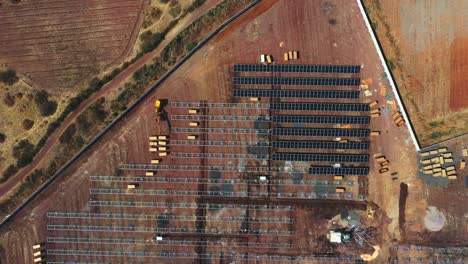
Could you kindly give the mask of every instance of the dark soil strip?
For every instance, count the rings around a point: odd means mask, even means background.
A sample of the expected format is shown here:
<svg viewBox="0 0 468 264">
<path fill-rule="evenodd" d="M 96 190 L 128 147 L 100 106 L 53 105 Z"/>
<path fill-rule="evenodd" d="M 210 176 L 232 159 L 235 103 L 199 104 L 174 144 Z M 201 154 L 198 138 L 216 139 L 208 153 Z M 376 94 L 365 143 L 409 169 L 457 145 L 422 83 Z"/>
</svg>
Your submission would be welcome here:
<svg viewBox="0 0 468 264">
<path fill-rule="evenodd" d="M 401 231 L 402 237 L 404 233 L 405 217 L 405 210 L 408 193 L 408 185 L 404 183 L 401 183 L 400 186 L 399 206 L 399 226 Z"/>
</svg>

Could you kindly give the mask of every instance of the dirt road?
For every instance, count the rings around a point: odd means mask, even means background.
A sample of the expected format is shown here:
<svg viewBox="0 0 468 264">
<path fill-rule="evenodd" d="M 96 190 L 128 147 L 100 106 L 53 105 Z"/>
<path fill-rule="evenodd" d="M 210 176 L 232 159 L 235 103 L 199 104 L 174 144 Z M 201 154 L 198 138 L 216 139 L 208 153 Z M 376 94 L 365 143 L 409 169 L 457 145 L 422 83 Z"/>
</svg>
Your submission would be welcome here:
<svg viewBox="0 0 468 264">
<path fill-rule="evenodd" d="M 75 119 L 79 115 L 98 99 L 110 92 L 116 90 L 135 72 L 158 56 L 165 46 L 184 29 L 209 10 L 221 2 L 223 0 L 208 0 L 200 7 L 196 9 L 193 13 L 189 14 L 176 25 L 173 29 L 169 31 L 165 38 L 157 48 L 151 52 L 144 55 L 115 78 L 104 86 L 97 92 L 90 97 L 87 101 L 81 103 L 81 105 L 66 118 L 62 124 L 49 138 L 44 146 L 35 158 L 31 164 L 24 168 L 6 182 L 0 186 L 0 197 L 4 197 L 25 179 L 28 174 L 38 167 L 52 148 L 58 144 L 58 139 L 65 130 Z"/>
</svg>

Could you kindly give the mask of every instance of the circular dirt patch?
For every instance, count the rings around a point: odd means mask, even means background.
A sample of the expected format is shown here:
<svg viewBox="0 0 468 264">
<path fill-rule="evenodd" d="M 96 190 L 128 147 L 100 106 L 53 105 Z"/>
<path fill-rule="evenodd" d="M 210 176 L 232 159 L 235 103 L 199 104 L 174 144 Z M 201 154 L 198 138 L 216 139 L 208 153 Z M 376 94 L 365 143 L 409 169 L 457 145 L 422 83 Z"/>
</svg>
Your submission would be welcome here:
<svg viewBox="0 0 468 264">
<path fill-rule="evenodd" d="M 442 229 L 446 221 L 446 216 L 435 207 L 431 206 L 429 206 L 426 211 L 426 214 L 424 220 L 426 228 L 431 231 L 438 231 Z"/>
</svg>

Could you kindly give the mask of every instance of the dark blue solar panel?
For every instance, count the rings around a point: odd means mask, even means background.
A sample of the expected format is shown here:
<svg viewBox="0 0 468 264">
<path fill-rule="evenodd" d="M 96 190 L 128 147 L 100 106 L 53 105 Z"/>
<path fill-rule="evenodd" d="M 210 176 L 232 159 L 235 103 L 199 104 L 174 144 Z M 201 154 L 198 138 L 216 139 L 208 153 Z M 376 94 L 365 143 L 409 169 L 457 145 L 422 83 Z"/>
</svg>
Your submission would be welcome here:
<svg viewBox="0 0 468 264">
<path fill-rule="evenodd" d="M 301 102 L 297 103 L 283 102 L 276 102 L 270 104 L 270 110 L 282 110 L 289 111 L 287 110 L 296 111 L 340 111 L 355 112 L 359 112 L 370 111 L 370 108 L 368 104 L 354 103 L 318 103 L 314 102 L 308 103 Z"/>
<path fill-rule="evenodd" d="M 275 153 L 272 158 L 273 160 L 290 161 L 305 161 L 328 162 L 346 162 L 359 163 L 368 162 L 369 154 L 339 154 L 307 153 Z"/>
<path fill-rule="evenodd" d="M 276 149 L 285 148 L 285 149 L 289 148 L 294 149 L 348 149 L 365 150 L 369 149 L 370 141 L 361 141 L 355 142 L 351 141 L 347 142 L 329 141 L 318 141 L 296 140 L 283 140 L 281 141 L 272 141 L 272 147 Z"/>
<path fill-rule="evenodd" d="M 278 123 L 305 123 L 326 124 L 369 124 L 370 120 L 370 116 L 338 116 L 316 115 L 272 115 L 272 121 Z"/>
<path fill-rule="evenodd" d="M 273 128 L 273 136 L 311 136 L 334 137 L 368 137 L 370 133 L 370 129 L 346 129 L 310 128 Z"/>
<path fill-rule="evenodd" d="M 287 64 L 266 64 L 268 65 L 260 64 L 234 64 L 234 72 L 279 72 L 302 73 L 359 73 L 361 68 L 359 65 L 301 65 L 295 64 L 291 65 Z"/>
<path fill-rule="evenodd" d="M 356 86 L 360 84 L 360 78 L 344 78 L 322 77 L 268 77 L 246 76 L 240 77 L 233 77 L 233 84 L 236 85 L 286 85 L 319 86 Z"/>
<path fill-rule="evenodd" d="M 343 167 L 335 168 L 331 166 L 311 166 L 309 169 L 309 174 L 331 175 L 368 175 L 369 171 L 369 167 Z"/>
</svg>

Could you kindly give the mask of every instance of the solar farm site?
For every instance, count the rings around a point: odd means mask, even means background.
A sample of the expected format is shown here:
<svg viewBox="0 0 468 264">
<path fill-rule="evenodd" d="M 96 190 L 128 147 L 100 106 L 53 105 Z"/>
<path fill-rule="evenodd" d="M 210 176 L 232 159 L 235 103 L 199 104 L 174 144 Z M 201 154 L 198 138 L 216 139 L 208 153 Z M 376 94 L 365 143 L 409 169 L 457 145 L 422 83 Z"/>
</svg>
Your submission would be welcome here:
<svg viewBox="0 0 468 264">
<path fill-rule="evenodd" d="M 370 137 L 369 105 L 359 98 L 358 85 L 351 86 L 350 82 L 359 84 L 359 68 L 346 65 L 323 69 L 314 65 L 279 65 L 274 74 L 292 71 L 298 74 L 332 74 L 338 77 L 282 77 L 283 85 L 273 84 L 279 77 L 264 77 L 255 90 L 250 89 L 252 84 L 235 84 L 241 74 L 246 79 L 256 79 L 254 71 L 249 78 L 241 70 L 256 66 L 256 71 L 266 72 L 268 65 L 233 65 L 233 90 L 246 93 L 233 93 L 231 103 L 200 101 L 169 101 L 165 109 L 169 112 L 167 132 L 150 134 L 147 139 L 150 148 L 159 149 L 145 162 L 137 162 L 129 156 L 127 162 L 118 164 L 117 175 L 89 175 L 89 212 L 75 211 L 47 211 L 47 256 L 57 262 L 68 261 L 80 256 L 84 259 L 104 257 L 115 259 L 132 257 L 170 259 L 171 263 L 187 263 L 195 260 L 201 263 L 245 262 L 254 261 L 278 262 L 296 259 L 319 261 L 328 257 L 312 254 L 313 247 L 301 249 L 295 242 L 298 235 L 296 207 L 327 207 L 332 212 L 339 215 L 342 205 L 349 209 L 366 210 L 366 206 Z M 301 84 L 301 90 L 291 90 L 291 80 L 312 80 Z M 125 246 L 134 245 L 128 250 L 102 249 L 106 245 Z M 336 257 L 331 260 L 353 262 L 355 257 Z M 288 96 L 288 92 L 312 93 L 310 96 Z M 357 96 L 342 97 L 349 92 L 357 92 Z M 352 73 L 341 74 L 350 68 L 354 68 Z M 86 250 L 76 245 L 87 244 Z M 331 96 L 322 92 L 336 92 Z M 353 78 L 339 77 L 352 74 Z M 166 127 L 161 120 L 159 126 Z M 251 102 L 255 96 L 257 102 Z"/>
<path fill-rule="evenodd" d="M 61 264 L 148 263 L 364 263 L 462 263 L 465 249 L 458 244 L 450 244 L 450 252 L 440 246 L 453 238 L 460 240 L 463 234 L 452 229 L 430 234 L 424 232 L 424 216 L 428 204 L 425 195 L 425 184 L 418 175 L 418 159 L 408 123 L 392 89 L 356 2 L 297 0 L 293 6 L 289 0 L 262 1 L 231 24 L 197 51 L 121 119 L 104 135 L 8 223 L 0 228 L 1 261 L 7 263 L 31 263 L 37 251 L 47 263 Z M 451 220 L 461 225 L 464 219 L 456 204 Z M 298 51 L 299 57 L 290 59 L 289 51 Z M 262 63 L 265 53 L 274 59 Z M 389 87 L 386 93 L 379 93 L 381 87 Z M 453 195 L 459 197 L 459 189 L 454 189 Z M 440 244 L 428 244 L 429 238 Z M 448 177 L 440 178 L 447 185 Z"/>
</svg>

